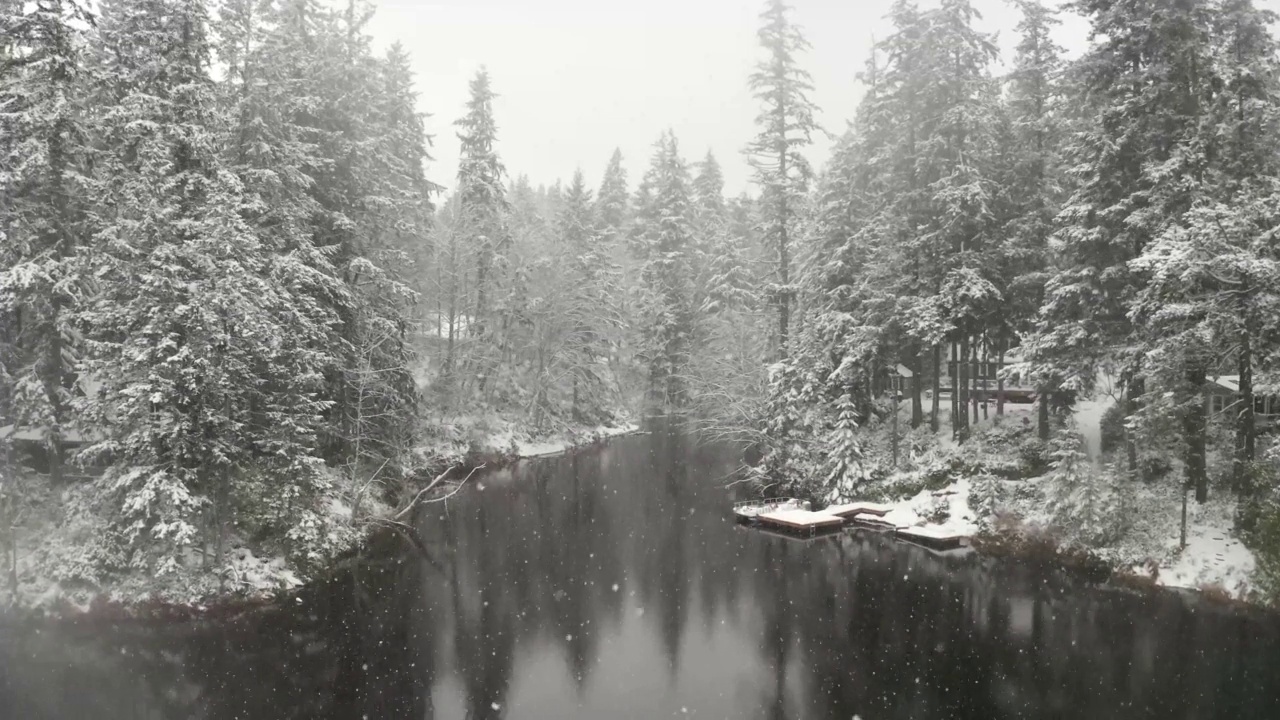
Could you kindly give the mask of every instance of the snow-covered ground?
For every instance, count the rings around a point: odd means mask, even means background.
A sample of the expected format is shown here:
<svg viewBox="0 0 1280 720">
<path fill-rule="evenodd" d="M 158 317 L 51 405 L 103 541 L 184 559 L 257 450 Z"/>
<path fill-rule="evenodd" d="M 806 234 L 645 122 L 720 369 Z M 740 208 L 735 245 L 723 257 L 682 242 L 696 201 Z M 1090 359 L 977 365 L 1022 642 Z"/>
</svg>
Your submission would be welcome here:
<svg viewBox="0 0 1280 720">
<path fill-rule="evenodd" d="M 1190 499 L 1188 503 L 1186 548 L 1179 548 L 1182 500 L 1177 482 L 1170 477 L 1148 483 L 1131 482 L 1126 503 L 1125 528 L 1111 544 L 1087 549 L 1117 567 L 1148 577 L 1161 586 L 1198 589 L 1220 588 L 1235 598 L 1246 598 L 1252 589 L 1251 577 L 1256 568 L 1255 556 L 1233 533 L 1234 498 L 1225 488 L 1211 487 L 1210 500 L 1202 505 Z M 938 491 L 923 490 L 912 496 L 887 503 L 891 510 L 881 519 L 899 527 L 928 527 L 962 535 L 975 535 L 981 526 L 1018 524 L 1024 531 L 1047 534 L 1068 543 L 1071 539 L 1052 525 L 1045 476 L 1016 480 L 997 480 L 999 501 L 989 517 L 982 518 L 969 499 L 974 483 L 966 477 Z M 1088 456 L 1096 463 L 1101 462 L 1101 418 L 1116 401 L 1106 378 L 1096 398 L 1078 402 L 1074 417 Z M 1035 423 L 1035 405 L 1008 404 L 1002 423 Z M 939 451 L 945 454 L 962 452 L 951 440 L 948 414 L 944 409 L 937 438 Z M 995 422 L 994 405 L 989 408 L 991 416 L 976 423 L 973 430 L 979 434 Z M 979 456 L 1001 455 L 1012 448 L 983 446 Z M 889 479 L 890 486 L 901 479 L 902 475 Z"/>
<path fill-rule="evenodd" d="M 970 479 L 962 479 L 940 490 L 922 490 L 913 497 L 889 504 L 892 509 L 882 516 L 883 520 L 899 527 L 927 527 L 957 535 L 971 536 L 978 531 L 977 516 L 969 504 Z"/>
<path fill-rule="evenodd" d="M 1137 575 L 1152 577 L 1157 584 L 1167 587 L 1197 589 L 1220 588 L 1235 598 L 1246 598 L 1252 588 L 1251 577 L 1256 567 L 1255 555 L 1232 532 L 1234 501 L 1229 497 L 1216 498 L 1202 505 L 1189 501 L 1187 547 L 1179 549 L 1181 504 L 1176 492 L 1158 488 L 1143 488 L 1137 493 L 1132 510 L 1134 523 L 1120 540 L 1109 546 L 1090 549 L 1102 558 Z M 971 480 L 962 479 L 939 491 L 923 490 L 911 497 L 886 504 L 890 509 L 881 519 L 898 527 L 921 527 L 955 535 L 971 536 L 978 533 L 980 518 L 969 502 Z M 1045 531 L 1045 513 L 1029 507 L 1022 518 L 1025 531 Z M 1033 487 L 1040 479 L 1017 481 Z"/>
<path fill-rule="evenodd" d="M 13 604 L 26 609 L 51 611 L 60 608 L 87 610 L 92 599 L 101 598 L 127 606 L 151 599 L 194 606 L 229 593 L 252 598 L 299 587 L 306 578 L 279 553 L 233 534 L 228 540 L 228 549 L 220 568 L 206 568 L 193 549 L 186 561 L 162 576 L 138 572 L 86 582 L 85 575 L 96 576 L 83 550 L 102 522 L 91 514 L 67 512 L 66 508 L 79 505 L 74 485 L 60 496 L 41 497 L 36 513 L 20 531 L 18 561 L 19 586 Z M 435 443 L 418 449 L 419 460 L 429 467 L 441 468 L 466 462 L 470 450 L 511 459 L 553 455 L 609 437 L 635 432 L 639 426 L 623 420 L 613 425 L 567 430 L 547 438 L 533 439 L 516 423 L 491 422 L 473 422 L 463 433 L 450 428 L 434 437 Z M 368 517 L 389 516 L 395 511 L 369 490 L 369 483 L 329 468 L 328 484 L 331 488 L 317 513 L 316 530 L 336 554 L 358 543 Z"/>
<path fill-rule="evenodd" d="M 1189 528 L 1187 547 L 1166 561 L 1159 569 L 1158 582 L 1164 586 L 1195 588 L 1218 585 L 1237 598 L 1244 596 L 1250 588 L 1250 578 L 1256 566 L 1254 554 L 1237 539 L 1231 537 L 1229 525 L 1214 523 L 1197 525 Z"/>
<path fill-rule="evenodd" d="M 489 438 L 482 447 L 496 451 L 509 453 L 519 458 L 533 458 L 561 454 L 579 445 L 614 436 L 632 433 L 638 430 L 638 426 L 629 422 L 622 422 L 615 426 L 599 426 L 562 433 L 549 439 L 535 440 L 526 439 L 518 429 L 510 426 Z"/>
<path fill-rule="evenodd" d="M 1189 498 L 1187 509 L 1187 546 L 1180 549 L 1181 499 L 1176 490 L 1149 486 L 1139 490 L 1133 502 L 1134 524 L 1116 546 L 1100 549 L 1099 554 L 1121 565 L 1131 565 L 1132 573 L 1151 577 L 1162 586 L 1184 588 L 1208 588 L 1217 586 L 1237 598 L 1245 598 L 1252 586 L 1250 578 L 1256 567 L 1255 555 L 1233 533 L 1234 500 L 1222 492 L 1202 505 Z"/>
</svg>

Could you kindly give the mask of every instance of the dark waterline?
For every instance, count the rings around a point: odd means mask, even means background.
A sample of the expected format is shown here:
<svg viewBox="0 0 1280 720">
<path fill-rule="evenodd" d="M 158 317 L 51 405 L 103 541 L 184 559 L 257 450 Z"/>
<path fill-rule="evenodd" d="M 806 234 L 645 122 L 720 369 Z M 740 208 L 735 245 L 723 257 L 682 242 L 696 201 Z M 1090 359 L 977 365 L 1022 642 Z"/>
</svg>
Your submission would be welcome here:
<svg viewBox="0 0 1280 720">
<path fill-rule="evenodd" d="M 299 602 L 223 622 L 0 627 L 0 719 L 314 718 L 833 718 L 951 720 L 1010 718 L 1209 718 L 1272 720 L 1280 716 L 1280 625 L 1272 616 L 1241 614 L 1167 593 L 1145 596 L 1090 587 L 1009 561 L 939 555 L 871 533 L 848 533 L 807 543 L 766 535 L 731 523 L 724 480 L 736 461 L 725 449 L 700 447 L 678 432 L 662 430 L 571 457 L 526 462 L 485 476 L 473 491 L 423 513 L 418 523 L 432 556 L 399 546 L 376 554 L 352 573 L 304 593 Z"/>
</svg>

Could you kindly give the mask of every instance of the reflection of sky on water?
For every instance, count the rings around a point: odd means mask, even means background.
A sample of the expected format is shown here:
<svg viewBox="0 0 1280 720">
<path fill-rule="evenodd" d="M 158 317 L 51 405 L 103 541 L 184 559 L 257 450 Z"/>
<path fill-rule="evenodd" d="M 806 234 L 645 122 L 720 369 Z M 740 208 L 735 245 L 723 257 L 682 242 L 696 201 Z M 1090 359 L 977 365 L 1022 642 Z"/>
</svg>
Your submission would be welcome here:
<svg viewBox="0 0 1280 720">
<path fill-rule="evenodd" d="M 734 465 L 733 456 L 660 432 L 616 441 L 597 453 L 517 464 L 482 477 L 473 492 L 432 507 L 417 520 L 437 568 L 408 552 L 378 551 L 352 575 L 309 593 L 301 604 L 220 624 L 150 627 L 78 628 L 0 635 L 0 717 L 47 718 L 545 718 L 642 718 L 665 717 L 933 719 L 1171 717 L 1267 719 L 1280 716 L 1280 631 L 1274 619 L 1250 619 L 1215 608 L 1197 608 L 1169 592 L 1147 597 L 1083 587 L 1056 575 L 968 554 L 945 557 L 871 533 L 839 535 L 806 543 L 772 537 L 732 524 L 723 478 Z"/>
</svg>

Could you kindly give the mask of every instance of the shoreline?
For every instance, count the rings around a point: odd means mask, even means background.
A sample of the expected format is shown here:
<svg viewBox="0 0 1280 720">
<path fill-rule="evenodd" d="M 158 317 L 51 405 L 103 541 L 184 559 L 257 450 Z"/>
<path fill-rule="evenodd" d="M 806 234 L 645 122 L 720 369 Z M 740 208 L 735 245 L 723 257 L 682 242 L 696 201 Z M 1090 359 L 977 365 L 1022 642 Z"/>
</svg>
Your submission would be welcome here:
<svg viewBox="0 0 1280 720">
<path fill-rule="evenodd" d="M 1021 562 L 1042 569 L 1062 572 L 1069 576 L 1105 589 L 1146 594 L 1165 592 L 1185 597 L 1190 597 L 1233 610 L 1276 614 L 1280 608 L 1270 603 L 1231 594 L 1218 585 L 1193 586 L 1161 583 L 1158 576 L 1135 571 L 1134 567 L 1126 563 L 1108 560 L 1092 550 L 1080 546 L 1060 543 L 1042 532 L 1024 530 L 982 531 L 970 538 L 970 547 L 983 557 Z"/>
<path fill-rule="evenodd" d="M 312 574 L 303 576 L 283 563 L 282 557 L 257 559 L 253 551 L 262 548 L 240 547 L 229 550 L 227 568 L 251 565 L 270 575 L 255 586 L 222 590 L 187 598 L 177 598 L 172 588 L 162 587 L 139 593 L 131 587 L 137 578 L 121 577 L 79 597 L 64 591 L 57 580 L 35 579 L 20 585 L 17 590 L 6 588 L 0 610 L 12 619 L 36 618 L 73 622 L 84 619 L 116 621 L 129 620 L 182 621 L 249 612 L 293 596 L 314 582 L 321 582 L 379 536 L 394 534 L 394 529 L 385 523 L 396 509 L 370 498 L 364 498 L 370 509 L 353 518 L 351 505 L 337 501 L 329 506 L 329 514 L 356 535 L 352 544 Z M 510 431 L 496 433 L 464 451 L 459 448 L 418 448 L 416 452 L 424 462 L 407 491 L 416 492 L 436 475 L 449 471 L 465 474 L 481 469 L 492 470 L 526 460 L 547 458 L 584 451 L 612 439 L 640 433 L 638 424 L 624 419 L 617 424 L 569 430 L 540 441 L 523 440 Z M 219 571 L 204 571 L 191 576 L 207 580 L 217 577 Z M 437 497 L 448 490 L 440 487 L 424 499 Z M 38 530 L 30 530 L 31 535 L 42 535 Z M 30 551 L 22 554 L 29 563 Z"/>
</svg>

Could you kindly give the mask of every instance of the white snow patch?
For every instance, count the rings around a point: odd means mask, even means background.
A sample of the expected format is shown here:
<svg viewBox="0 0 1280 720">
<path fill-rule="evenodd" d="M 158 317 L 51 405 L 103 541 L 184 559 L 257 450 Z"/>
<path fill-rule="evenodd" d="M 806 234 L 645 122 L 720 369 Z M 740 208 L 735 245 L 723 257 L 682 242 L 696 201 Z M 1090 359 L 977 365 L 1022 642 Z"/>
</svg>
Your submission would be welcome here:
<svg viewBox="0 0 1280 720">
<path fill-rule="evenodd" d="M 1249 591 L 1249 580 L 1256 567 L 1255 555 L 1233 535 L 1231 519 L 1218 513 L 1209 513 L 1200 508 L 1194 523 L 1191 516 L 1193 509 L 1189 507 L 1187 546 L 1178 551 L 1176 537 L 1168 542 L 1173 552 L 1159 567 L 1157 583 L 1169 587 L 1196 588 L 1203 586 L 1219 585 L 1234 597 L 1242 597 Z"/>
<path fill-rule="evenodd" d="M 329 511 L 332 516 L 350 520 L 351 519 L 353 510 L 351 506 L 336 497 L 331 497 L 328 501 L 328 507 Z"/>
<path fill-rule="evenodd" d="M 925 527 L 950 535 L 972 536 L 978 530 L 977 517 L 969 504 L 970 480 L 965 477 L 938 491 L 922 490 L 914 497 L 887 504 L 891 509 L 879 519 L 898 527 Z M 941 515 L 945 509 L 946 519 L 939 522 L 933 522 L 929 519 Z"/>
</svg>

